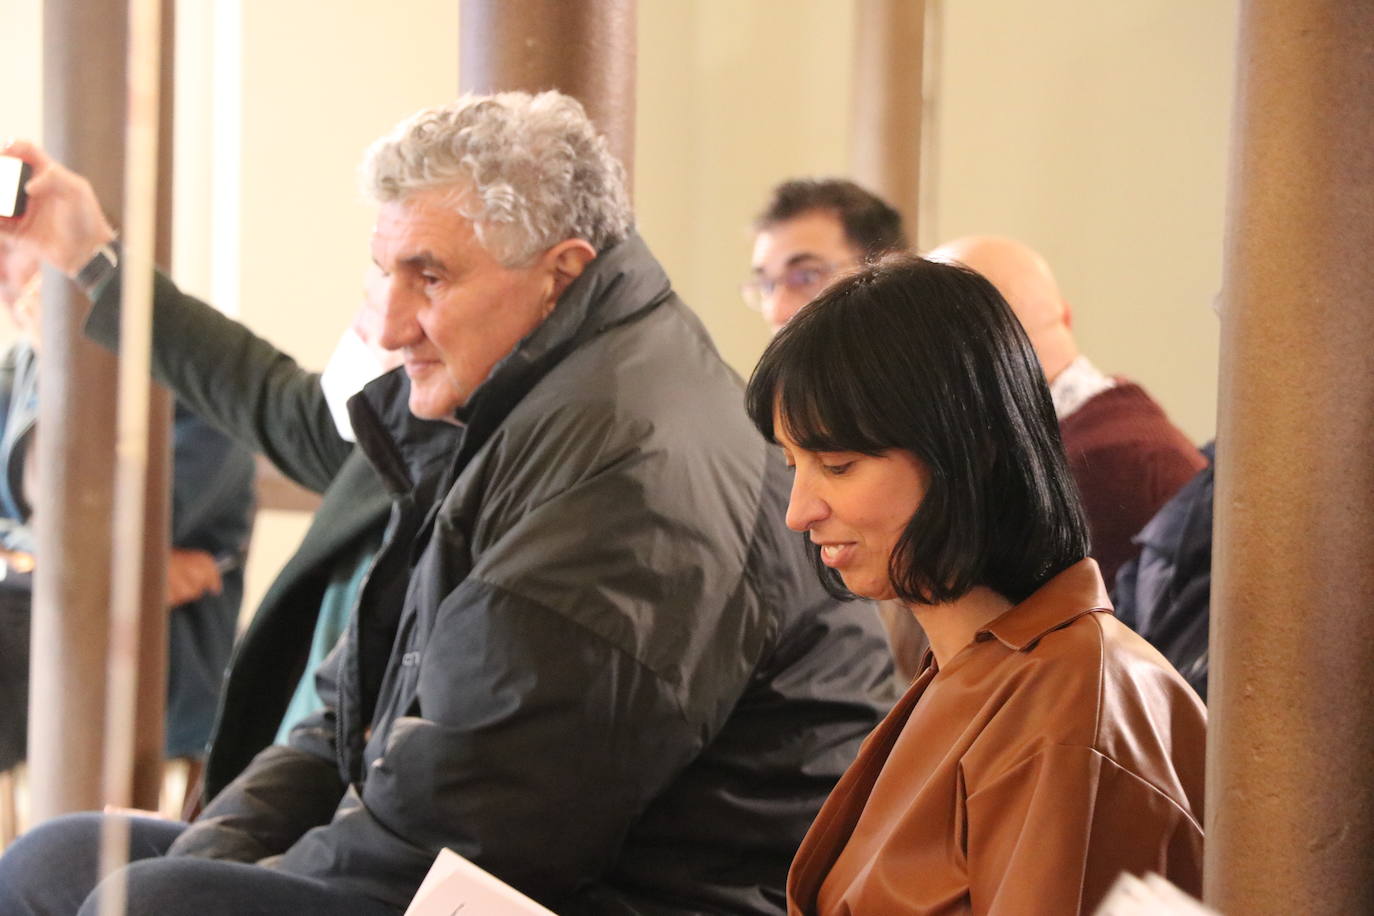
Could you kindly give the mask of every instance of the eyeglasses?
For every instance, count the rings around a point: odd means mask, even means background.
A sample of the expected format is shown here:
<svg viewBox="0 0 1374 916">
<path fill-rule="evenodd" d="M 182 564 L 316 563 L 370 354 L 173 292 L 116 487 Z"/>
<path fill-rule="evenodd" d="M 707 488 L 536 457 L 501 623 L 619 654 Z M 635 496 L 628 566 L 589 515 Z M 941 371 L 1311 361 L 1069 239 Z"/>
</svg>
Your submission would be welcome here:
<svg viewBox="0 0 1374 916">
<path fill-rule="evenodd" d="M 777 279 L 759 275 L 741 284 L 741 293 L 747 306 L 757 311 L 761 311 L 763 302 L 776 294 L 780 288 L 796 296 L 811 300 L 820 292 L 843 265 L 839 265 L 821 262 L 797 265 L 787 268 Z"/>
</svg>

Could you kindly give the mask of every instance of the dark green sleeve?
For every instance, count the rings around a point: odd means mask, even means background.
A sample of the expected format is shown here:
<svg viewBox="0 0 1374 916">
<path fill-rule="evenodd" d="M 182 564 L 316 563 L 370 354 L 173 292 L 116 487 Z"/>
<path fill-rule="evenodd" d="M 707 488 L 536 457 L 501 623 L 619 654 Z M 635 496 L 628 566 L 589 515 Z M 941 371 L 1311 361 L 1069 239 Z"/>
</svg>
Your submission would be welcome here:
<svg viewBox="0 0 1374 916">
<path fill-rule="evenodd" d="M 290 478 L 317 493 L 326 489 L 353 446 L 340 436 L 332 420 L 317 374 L 305 371 L 290 357 L 240 324 L 180 290 L 160 272 L 155 278 L 152 368 L 154 377 L 173 391 L 194 412 L 255 451 L 261 452 Z M 119 276 L 99 291 L 86 325 L 87 336 L 107 347 L 118 348 L 120 280 Z"/>
</svg>

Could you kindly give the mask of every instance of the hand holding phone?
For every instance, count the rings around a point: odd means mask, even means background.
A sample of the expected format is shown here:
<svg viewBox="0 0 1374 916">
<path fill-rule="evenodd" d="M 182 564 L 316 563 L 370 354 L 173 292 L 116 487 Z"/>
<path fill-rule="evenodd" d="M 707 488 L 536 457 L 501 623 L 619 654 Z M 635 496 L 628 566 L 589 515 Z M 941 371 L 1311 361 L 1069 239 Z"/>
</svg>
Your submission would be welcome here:
<svg viewBox="0 0 1374 916">
<path fill-rule="evenodd" d="M 17 218 L 23 214 L 27 200 L 25 187 L 32 173 L 30 165 L 19 158 L 8 156 L 0 156 L 0 217 L 9 218 Z"/>
<path fill-rule="evenodd" d="M 0 236 L 11 236 L 36 256 L 69 276 L 74 277 L 95 253 L 115 237 L 115 232 L 105 218 L 93 188 L 85 178 L 65 168 L 32 143 L 16 139 L 7 146 L 0 146 Z"/>
</svg>

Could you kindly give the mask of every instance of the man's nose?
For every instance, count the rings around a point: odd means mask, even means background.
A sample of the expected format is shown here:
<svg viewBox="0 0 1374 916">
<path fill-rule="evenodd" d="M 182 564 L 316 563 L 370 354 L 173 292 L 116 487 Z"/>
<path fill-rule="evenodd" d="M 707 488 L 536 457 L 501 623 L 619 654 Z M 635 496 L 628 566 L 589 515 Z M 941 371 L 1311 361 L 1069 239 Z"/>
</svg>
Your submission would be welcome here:
<svg viewBox="0 0 1374 916">
<path fill-rule="evenodd" d="M 806 303 L 806 298 L 780 284 L 770 294 L 762 299 L 760 303 L 761 311 L 766 321 L 775 333 L 783 327 Z"/>
<path fill-rule="evenodd" d="M 795 473 L 785 520 L 788 527 L 793 531 L 805 532 L 828 515 L 828 506 L 814 491 L 810 484 L 809 478 L 800 467 Z"/>
<path fill-rule="evenodd" d="M 415 341 L 417 326 L 413 298 L 395 278 L 386 278 L 381 301 L 381 331 L 378 343 L 384 350 L 399 350 Z"/>
</svg>

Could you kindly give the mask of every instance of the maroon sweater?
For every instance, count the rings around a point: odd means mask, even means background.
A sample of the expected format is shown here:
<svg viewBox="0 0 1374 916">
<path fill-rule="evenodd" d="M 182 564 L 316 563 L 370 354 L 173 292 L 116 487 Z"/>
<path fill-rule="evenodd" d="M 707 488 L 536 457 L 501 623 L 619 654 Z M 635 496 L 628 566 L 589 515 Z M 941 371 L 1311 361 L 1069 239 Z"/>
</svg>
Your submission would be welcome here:
<svg viewBox="0 0 1374 916">
<path fill-rule="evenodd" d="M 1092 534 L 1092 556 L 1097 559 L 1108 588 L 1112 587 L 1118 567 L 1138 550 L 1130 542 L 1156 511 L 1207 463 L 1198 449 L 1170 422 L 1160 407 L 1135 383 L 1123 382 L 1091 398 L 1060 422 L 1061 436 L 1071 472 L 1080 489 Z"/>
</svg>

